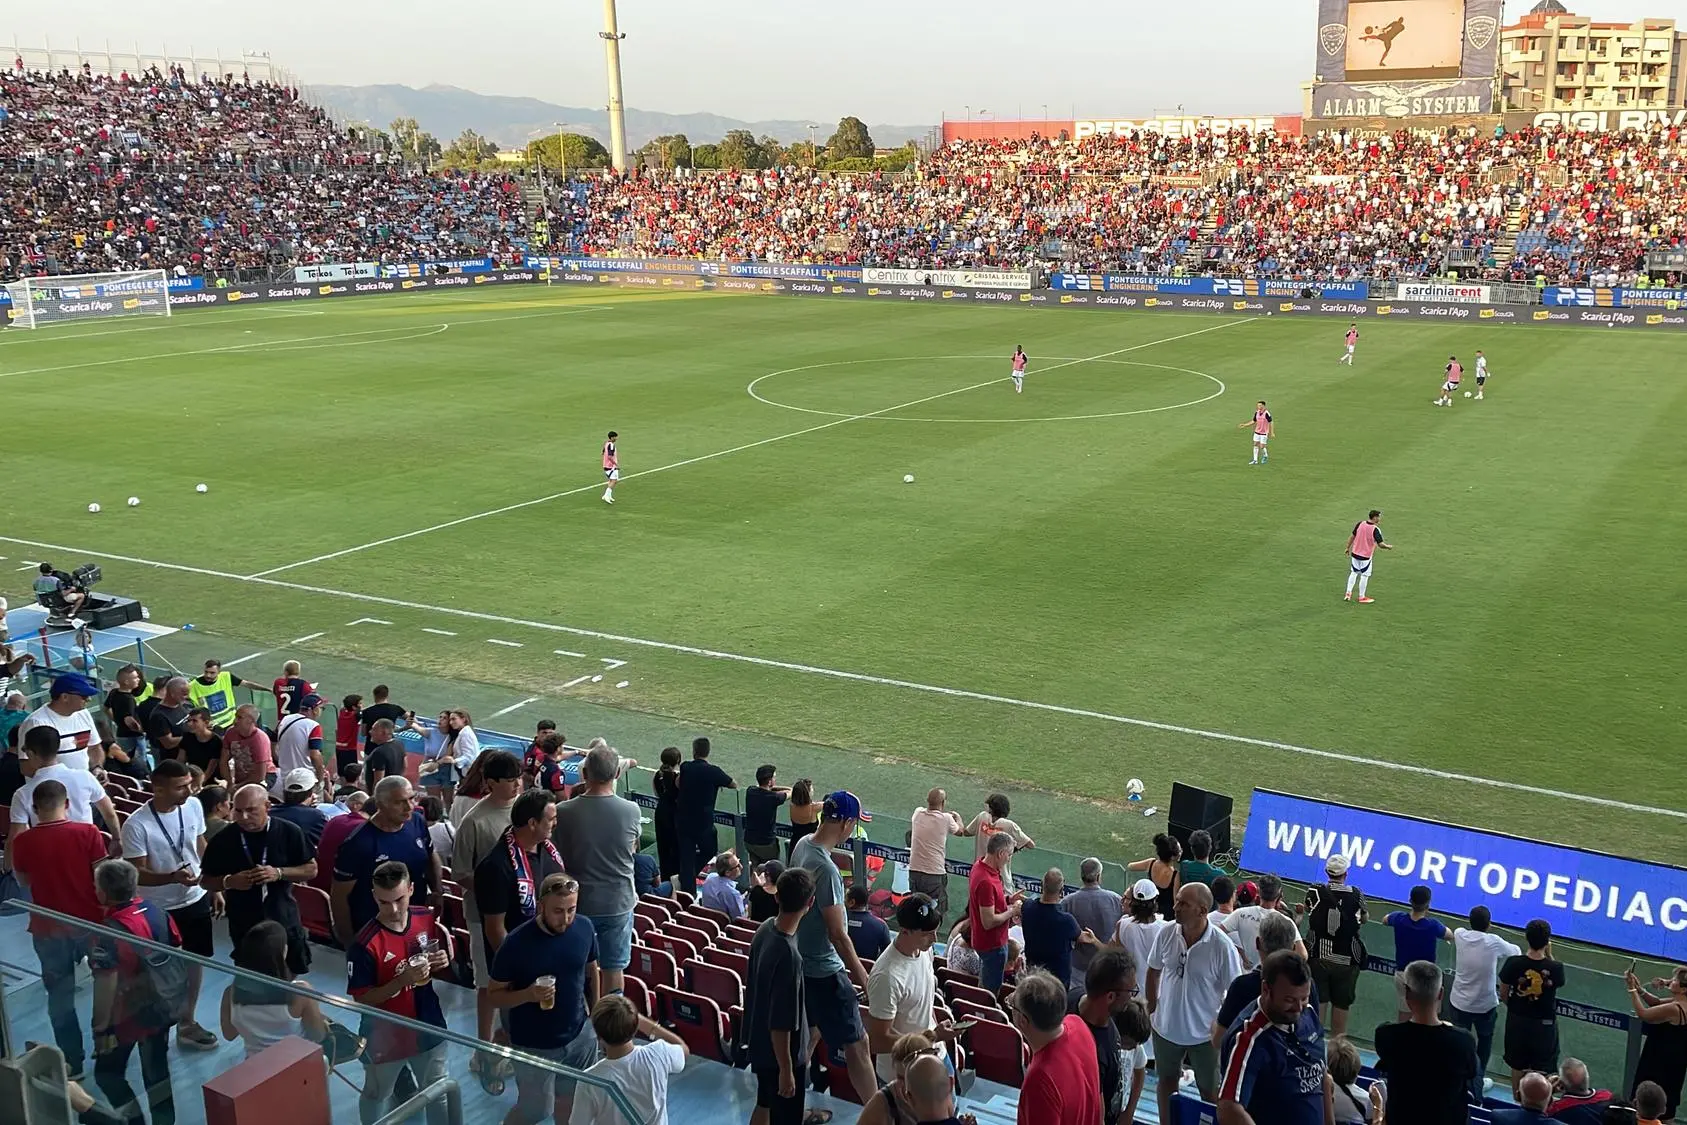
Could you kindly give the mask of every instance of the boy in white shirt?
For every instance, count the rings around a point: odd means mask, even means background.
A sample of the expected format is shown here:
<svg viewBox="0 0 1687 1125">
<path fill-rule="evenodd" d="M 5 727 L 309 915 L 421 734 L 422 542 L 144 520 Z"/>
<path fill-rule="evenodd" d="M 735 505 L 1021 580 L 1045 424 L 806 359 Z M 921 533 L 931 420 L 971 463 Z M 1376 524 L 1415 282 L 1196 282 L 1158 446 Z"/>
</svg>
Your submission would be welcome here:
<svg viewBox="0 0 1687 1125">
<path fill-rule="evenodd" d="M 667 1125 L 667 1091 L 670 1077 L 684 1071 L 688 1049 L 677 1035 L 639 1015 L 633 1004 L 622 995 L 606 995 L 593 1006 L 590 1017 L 604 1056 L 584 1073 L 610 1082 L 622 1092 L 640 1125 Z M 581 1082 L 577 1087 L 568 1125 L 625 1125 L 625 1118 L 602 1088 Z M 634 1035 L 645 1035 L 653 1041 L 640 1045 L 633 1044 Z"/>
</svg>

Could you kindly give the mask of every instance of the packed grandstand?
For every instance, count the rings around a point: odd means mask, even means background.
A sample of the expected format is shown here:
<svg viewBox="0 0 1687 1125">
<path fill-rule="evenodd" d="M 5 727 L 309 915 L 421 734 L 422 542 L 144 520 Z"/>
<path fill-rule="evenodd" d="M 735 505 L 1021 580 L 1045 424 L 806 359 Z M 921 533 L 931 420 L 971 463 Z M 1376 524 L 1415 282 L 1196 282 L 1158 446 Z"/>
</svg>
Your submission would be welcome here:
<svg viewBox="0 0 1687 1125">
<path fill-rule="evenodd" d="M 755 171 L 596 172 L 547 195 L 521 174 L 422 169 L 369 150 L 291 88 L 230 75 L 28 73 L 19 59 L 0 79 L 0 161 L 13 181 L 0 220 L 0 277 L 158 268 L 244 280 L 276 275 L 292 265 L 346 260 L 416 261 L 470 253 L 509 261 L 533 251 L 839 263 L 908 268 L 985 266 L 1086 273 L 1113 270 L 1321 281 L 1441 275 L 1456 265 L 1463 276 L 1544 284 L 1629 285 L 1644 269 L 1646 252 L 1682 246 L 1687 144 L 1679 127 L 1597 134 L 1530 128 L 1484 135 L 1470 127 L 1361 134 L 1338 130 L 1295 136 L 1240 130 L 1181 139 L 1154 132 L 1064 140 L 954 141 L 932 150 L 910 174 L 839 174 L 794 167 Z M 553 246 L 535 239 L 538 228 L 556 232 Z"/>
</svg>

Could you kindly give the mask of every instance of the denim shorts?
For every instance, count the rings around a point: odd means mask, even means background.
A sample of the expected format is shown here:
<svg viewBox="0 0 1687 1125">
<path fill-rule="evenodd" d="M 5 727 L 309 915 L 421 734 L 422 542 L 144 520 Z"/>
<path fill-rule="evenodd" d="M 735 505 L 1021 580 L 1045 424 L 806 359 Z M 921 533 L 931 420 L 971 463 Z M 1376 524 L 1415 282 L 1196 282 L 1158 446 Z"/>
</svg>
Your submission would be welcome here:
<svg viewBox="0 0 1687 1125">
<path fill-rule="evenodd" d="M 596 931 L 598 946 L 598 965 L 601 970 L 618 971 L 625 970 L 630 963 L 633 928 L 633 915 L 630 911 L 623 914 L 588 916 Z"/>
</svg>

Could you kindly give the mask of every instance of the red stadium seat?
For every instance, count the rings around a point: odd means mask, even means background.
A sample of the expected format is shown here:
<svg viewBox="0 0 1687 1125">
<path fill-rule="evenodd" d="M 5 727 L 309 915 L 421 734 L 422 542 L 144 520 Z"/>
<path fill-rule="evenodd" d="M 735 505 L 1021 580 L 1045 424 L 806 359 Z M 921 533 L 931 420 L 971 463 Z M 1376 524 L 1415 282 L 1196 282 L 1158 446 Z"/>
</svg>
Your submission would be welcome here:
<svg viewBox="0 0 1687 1125">
<path fill-rule="evenodd" d="M 720 936 L 720 932 L 724 930 L 733 919 L 724 912 L 698 904 L 690 906 L 685 913 L 706 919 L 714 924 L 714 936 Z"/>
<path fill-rule="evenodd" d="M 694 1055 L 731 1065 L 731 1034 L 729 1018 L 715 1001 L 707 997 L 662 985 L 656 991 L 660 1021 L 671 1026 Z"/>
<path fill-rule="evenodd" d="M 691 991 L 714 999 L 724 1011 L 743 1004 L 745 999 L 743 981 L 738 973 L 730 969 L 701 960 L 693 960 L 683 967 Z"/>
<path fill-rule="evenodd" d="M 645 981 L 629 973 L 624 979 L 623 993 L 641 1015 L 652 1018 L 653 1014 L 651 992 Z"/>
<path fill-rule="evenodd" d="M 959 983 L 977 987 L 980 979 L 974 974 L 960 972 L 950 969 L 943 965 L 938 965 L 935 969 L 935 974 L 941 984 Z"/>
<path fill-rule="evenodd" d="M 657 924 L 647 914 L 635 913 L 633 917 L 633 921 L 635 938 L 646 934 L 655 928 Z"/>
<path fill-rule="evenodd" d="M 677 966 L 697 957 L 700 950 L 692 942 L 664 931 L 654 930 L 645 936 L 646 943 L 652 948 L 665 951 L 670 955 Z"/>
<path fill-rule="evenodd" d="M 969 1032 L 974 1070 L 980 1078 L 1015 1088 L 1020 1087 L 1030 1059 L 1030 1052 L 1019 1032 L 1008 1024 L 981 1019 Z"/>
<path fill-rule="evenodd" d="M 748 942 L 736 940 L 729 937 L 723 937 L 714 944 L 719 948 L 742 955 L 747 957 L 750 951 L 750 946 Z"/>
<path fill-rule="evenodd" d="M 331 904 L 328 894 L 318 888 L 305 884 L 293 884 L 294 897 L 299 909 L 302 925 L 312 940 L 338 947 L 332 924 Z"/>
<path fill-rule="evenodd" d="M 705 962 L 728 969 L 736 973 L 741 980 L 747 979 L 749 971 L 749 960 L 747 955 L 736 953 L 717 946 L 704 951 L 702 957 Z"/>
<path fill-rule="evenodd" d="M 957 1020 L 970 1019 L 1010 1024 L 1010 1019 L 1000 1008 L 993 1005 L 986 1006 L 963 1000 L 956 1000 L 951 1011 Z"/>
<path fill-rule="evenodd" d="M 696 902 L 696 897 L 694 893 L 678 889 L 674 889 L 672 896 L 673 900 L 679 903 L 681 907 L 686 908 L 693 906 Z"/>
<path fill-rule="evenodd" d="M 965 1001 L 982 1006 L 1000 1009 L 997 998 L 983 988 L 956 982 L 943 987 L 943 992 L 951 1002 Z"/>
<path fill-rule="evenodd" d="M 634 905 L 634 913 L 636 917 L 645 918 L 657 924 L 665 924 L 672 916 L 672 912 L 663 905 L 646 899 L 642 899 Z"/>
<path fill-rule="evenodd" d="M 458 894 L 445 893 L 442 897 L 441 921 L 445 926 L 455 928 L 466 928 L 467 924 L 465 905 L 464 899 Z"/>
<path fill-rule="evenodd" d="M 675 958 L 668 952 L 659 948 L 635 947 L 632 951 L 631 960 L 626 972 L 629 977 L 636 977 L 652 990 L 662 986 L 677 987 L 680 979 Z"/>
<path fill-rule="evenodd" d="M 723 936 L 737 941 L 748 942 L 752 941 L 760 924 L 752 922 L 747 919 L 734 919 L 727 927 Z"/>
<path fill-rule="evenodd" d="M 699 952 L 713 945 L 715 940 L 713 936 L 707 932 L 685 923 L 683 920 L 674 920 L 662 928 L 663 932 L 672 937 L 679 938 L 691 943 Z"/>
<path fill-rule="evenodd" d="M 822 1038 L 813 1056 L 814 1063 L 826 1072 L 828 1092 L 833 1098 L 863 1106 L 867 1098 L 855 1089 L 841 1051 L 836 1051 Z M 873 1091 L 867 1091 L 868 1098 Z"/>
</svg>

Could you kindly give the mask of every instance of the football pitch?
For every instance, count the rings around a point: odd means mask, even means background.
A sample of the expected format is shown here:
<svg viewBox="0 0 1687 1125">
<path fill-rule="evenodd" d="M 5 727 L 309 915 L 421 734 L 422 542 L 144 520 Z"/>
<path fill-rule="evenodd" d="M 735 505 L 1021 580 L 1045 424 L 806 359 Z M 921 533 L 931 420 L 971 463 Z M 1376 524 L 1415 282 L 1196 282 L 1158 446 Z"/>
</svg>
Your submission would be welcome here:
<svg viewBox="0 0 1687 1125">
<path fill-rule="evenodd" d="M 906 815 L 933 773 L 1062 798 L 1061 846 L 1134 859 L 1154 825 L 1114 814 L 1133 775 L 1162 807 L 1173 778 L 1243 797 L 1257 785 L 1677 863 L 1687 862 L 1683 698 L 1687 691 L 1687 525 L 1678 506 L 1687 472 L 1687 390 L 1676 338 L 1587 329 L 1365 323 L 1355 367 L 1338 364 L 1345 322 L 821 301 L 758 295 L 603 293 L 534 288 L 195 311 L 166 321 L 104 322 L 0 335 L 0 395 L 9 446 L 0 510 L 0 571 L 14 606 L 27 601 L 27 560 L 103 564 L 106 590 L 142 598 L 159 624 L 188 623 L 276 651 L 237 670 L 267 682 L 283 655 L 349 657 L 518 688 L 530 696 L 672 719 L 670 742 L 701 722 L 907 769 Z M 1396 550 L 1379 554 L 1369 606 L 1343 603 L 1348 532 L 1371 507 Z M 1471 370 L 1480 347 L 1494 372 L 1485 401 L 1431 407 L 1449 353 Z M 1246 420 L 1263 398 L 1277 421 L 1269 465 L 1251 468 Z M 624 479 L 605 505 L 599 448 L 616 429 Z M 1006 378 L 1016 343 L 1032 357 L 1023 395 Z"/>
</svg>

